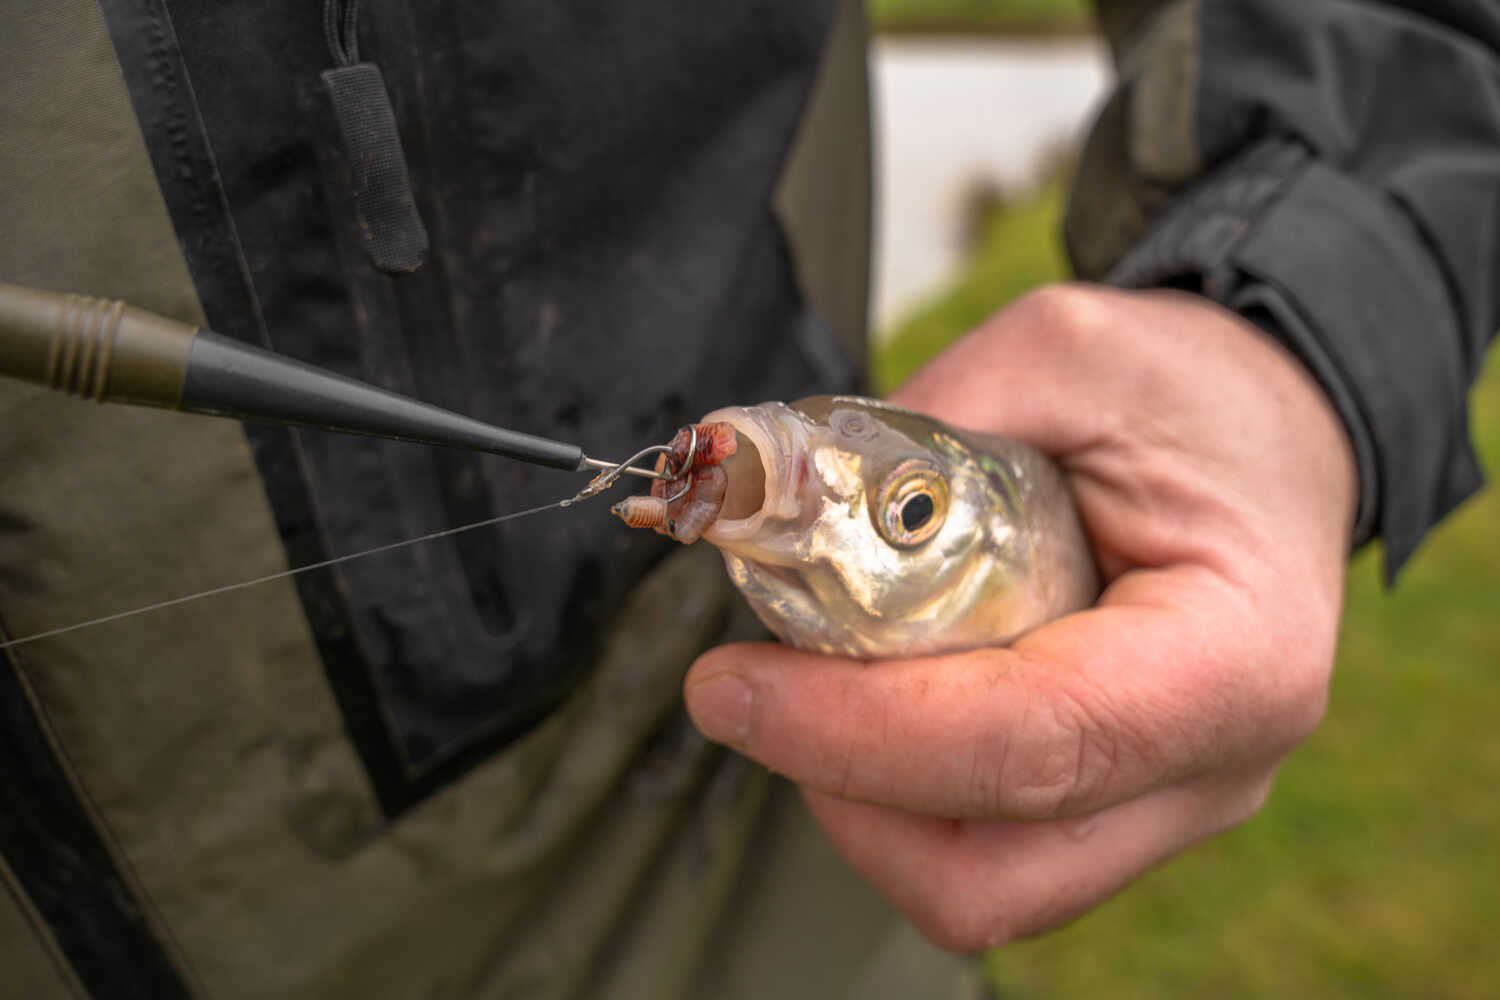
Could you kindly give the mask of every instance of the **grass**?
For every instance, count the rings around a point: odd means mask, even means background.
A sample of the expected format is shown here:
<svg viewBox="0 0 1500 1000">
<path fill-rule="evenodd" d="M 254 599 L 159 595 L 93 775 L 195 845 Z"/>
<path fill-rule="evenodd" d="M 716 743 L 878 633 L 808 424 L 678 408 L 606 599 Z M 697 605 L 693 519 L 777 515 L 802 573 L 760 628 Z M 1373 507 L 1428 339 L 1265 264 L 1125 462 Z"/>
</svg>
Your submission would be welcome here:
<svg viewBox="0 0 1500 1000">
<path fill-rule="evenodd" d="M 986 33 L 991 32 L 1032 34 L 1089 30 L 1092 25 L 1092 3 L 1087 0 L 867 0 L 868 17 L 874 30 L 884 32 Z"/>
<path fill-rule="evenodd" d="M 1289 757 L 1266 809 L 1247 825 L 1167 863 L 1068 928 L 994 952 L 985 959 L 993 984 L 1003 998 L 1063 997 L 1384 997 L 1475 998 L 1500 995 L 1500 950 L 1492 945 L 1500 911 L 1500 579 L 1500 495 L 1490 488 L 1435 530 L 1390 593 L 1380 586 L 1378 552 L 1368 549 L 1351 563 L 1341 645 L 1328 717 L 1310 741 Z M 986 228 L 979 251 L 952 286 L 890 332 L 874 360 L 877 385 L 887 389 L 941 346 L 1029 287 L 1065 274 L 1056 234 L 1061 189 L 1054 184 L 996 216 Z M 1500 474 L 1500 352 L 1494 352 L 1472 398 L 1474 436 L 1486 468 Z"/>
</svg>

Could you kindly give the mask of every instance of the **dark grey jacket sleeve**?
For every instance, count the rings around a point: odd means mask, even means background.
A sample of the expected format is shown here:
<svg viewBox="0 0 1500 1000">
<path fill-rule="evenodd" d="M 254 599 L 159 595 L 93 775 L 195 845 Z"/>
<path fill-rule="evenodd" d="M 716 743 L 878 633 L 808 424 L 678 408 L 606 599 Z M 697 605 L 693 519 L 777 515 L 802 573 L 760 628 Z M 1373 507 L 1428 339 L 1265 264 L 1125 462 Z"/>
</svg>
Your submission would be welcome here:
<svg viewBox="0 0 1500 1000">
<path fill-rule="evenodd" d="M 1065 228 L 1079 275 L 1129 285 L 1193 288 L 1250 317 L 1297 352 L 1323 385 L 1348 427 L 1362 475 L 1358 542 L 1378 534 L 1386 544 L 1387 572 L 1393 576 L 1430 527 L 1481 485 L 1468 437 L 1466 395 L 1500 321 L 1500 4 L 1473 2 L 1382 3 L 1345 0 L 1184 0 L 1168 4 L 1124 0 L 1100 4 L 1100 18 L 1115 52 L 1121 79 L 1086 146 Z"/>
</svg>

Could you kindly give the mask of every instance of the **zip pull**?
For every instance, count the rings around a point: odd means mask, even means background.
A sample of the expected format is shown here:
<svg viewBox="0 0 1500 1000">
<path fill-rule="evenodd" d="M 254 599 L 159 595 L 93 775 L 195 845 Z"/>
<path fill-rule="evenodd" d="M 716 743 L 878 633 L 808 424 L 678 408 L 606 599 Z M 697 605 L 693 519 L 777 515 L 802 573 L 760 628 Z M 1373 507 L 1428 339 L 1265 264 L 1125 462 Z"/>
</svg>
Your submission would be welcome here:
<svg viewBox="0 0 1500 1000">
<path fill-rule="evenodd" d="M 394 276 L 412 273 L 424 263 L 429 249 L 429 237 L 415 205 L 406 164 L 389 95 L 377 65 L 359 61 L 357 31 L 359 0 L 324 0 L 324 36 L 337 67 L 320 74 L 332 102 L 352 180 L 352 190 L 364 248 L 373 265 L 382 272 Z"/>
</svg>

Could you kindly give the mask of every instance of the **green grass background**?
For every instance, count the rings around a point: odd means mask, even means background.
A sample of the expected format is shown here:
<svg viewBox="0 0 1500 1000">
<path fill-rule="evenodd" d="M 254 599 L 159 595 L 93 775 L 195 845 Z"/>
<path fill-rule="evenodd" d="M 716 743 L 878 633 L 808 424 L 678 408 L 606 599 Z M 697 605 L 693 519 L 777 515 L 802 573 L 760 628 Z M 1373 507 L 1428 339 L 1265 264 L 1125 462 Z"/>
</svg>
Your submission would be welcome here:
<svg viewBox="0 0 1500 1000">
<path fill-rule="evenodd" d="M 1025 32 L 1078 30 L 1092 23 L 1092 3 L 1088 0 L 866 0 L 870 23 L 879 31 L 1021 31 Z"/>
<path fill-rule="evenodd" d="M 1479 998 L 1500 996 L 1500 555 L 1500 495 L 1488 488 L 1433 532 L 1390 593 L 1380 583 L 1377 550 L 1363 551 L 1349 567 L 1347 605 L 1330 707 L 1323 725 L 1285 764 L 1270 802 L 1252 822 L 1160 867 L 1075 924 L 1034 941 L 1017 943 L 986 957 L 990 977 L 1002 997 L 1216 998 L 1259 997 Z M 886 391 L 933 353 L 1031 286 L 1067 276 L 1058 233 L 1063 189 L 1056 181 L 990 217 L 974 255 L 951 286 L 887 332 L 871 362 L 877 388 Z M 1494 351 L 1472 397 L 1474 435 L 1486 469 L 1500 474 L 1500 360 Z"/>
</svg>

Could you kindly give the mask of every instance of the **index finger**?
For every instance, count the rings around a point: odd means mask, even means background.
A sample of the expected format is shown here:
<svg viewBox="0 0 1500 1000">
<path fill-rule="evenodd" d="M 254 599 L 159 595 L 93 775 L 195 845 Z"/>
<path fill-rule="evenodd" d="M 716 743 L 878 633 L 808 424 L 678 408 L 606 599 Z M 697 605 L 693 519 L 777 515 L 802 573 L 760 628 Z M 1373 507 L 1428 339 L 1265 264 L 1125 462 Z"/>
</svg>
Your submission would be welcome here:
<svg viewBox="0 0 1500 1000">
<path fill-rule="evenodd" d="M 1281 755 L 1311 730 L 1321 712 L 1327 680 L 1282 669 L 1235 590 L 1201 568 L 1135 570 L 1111 584 L 1099 607 L 1058 620 L 1021 638 L 1013 646 L 912 660 L 863 662 L 825 657 L 762 643 L 722 647 L 699 658 L 685 684 L 688 709 L 701 730 L 797 782 L 828 794 L 934 816 L 1041 820 L 1097 811 L 1208 769 Z"/>
</svg>

